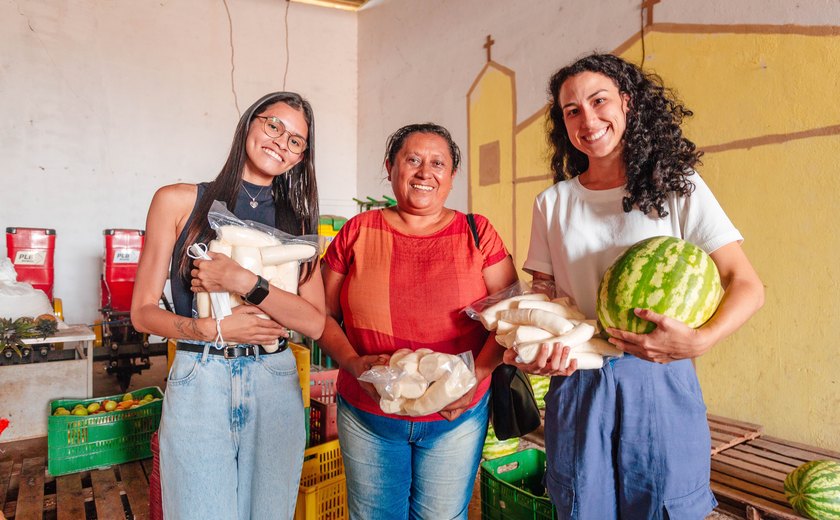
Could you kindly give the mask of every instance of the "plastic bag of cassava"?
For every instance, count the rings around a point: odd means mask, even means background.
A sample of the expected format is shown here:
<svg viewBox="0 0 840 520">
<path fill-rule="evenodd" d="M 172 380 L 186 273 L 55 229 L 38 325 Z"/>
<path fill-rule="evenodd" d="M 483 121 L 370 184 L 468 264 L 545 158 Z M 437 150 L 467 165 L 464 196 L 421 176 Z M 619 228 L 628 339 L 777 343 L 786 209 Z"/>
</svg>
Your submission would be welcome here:
<svg viewBox="0 0 840 520">
<path fill-rule="evenodd" d="M 285 291 L 297 294 L 300 264 L 310 260 L 320 254 L 318 235 L 293 236 L 261 223 L 240 219 L 231 213 L 222 202 L 214 201 L 208 214 L 209 226 L 216 231 L 217 238 L 206 245 L 206 251 L 224 254 L 255 274 L 264 278 L 269 284 Z M 196 293 L 196 307 L 199 317 L 213 317 L 213 310 L 210 293 Z M 229 298 L 231 308 L 244 304 L 240 295 L 230 293 Z M 270 352 L 274 352 L 270 345 L 264 347 Z"/>
<path fill-rule="evenodd" d="M 553 350 L 557 345 L 571 347 L 566 363 L 576 360 L 579 369 L 600 369 L 606 358 L 621 357 L 623 353 L 598 334 L 597 320 L 587 318 L 569 297 L 552 298 L 543 292 L 539 292 L 523 282 L 519 281 L 514 284 L 467 307 L 464 311 L 473 319 L 479 320 L 487 330 L 495 332 L 496 342 L 505 347 L 517 351 L 517 362 L 530 363 L 535 360 L 543 344 Z"/>
<path fill-rule="evenodd" d="M 429 349 L 422 348 L 415 351 L 408 349 L 399 349 L 391 355 L 388 365 L 377 365 L 360 375 L 359 379 L 373 384 L 380 396 L 380 407 L 384 412 L 398 415 L 421 416 L 438 412 L 467 393 L 476 383 L 473 357 L 471 351 L 457 355 L 435 352 Z"/>
</svg>

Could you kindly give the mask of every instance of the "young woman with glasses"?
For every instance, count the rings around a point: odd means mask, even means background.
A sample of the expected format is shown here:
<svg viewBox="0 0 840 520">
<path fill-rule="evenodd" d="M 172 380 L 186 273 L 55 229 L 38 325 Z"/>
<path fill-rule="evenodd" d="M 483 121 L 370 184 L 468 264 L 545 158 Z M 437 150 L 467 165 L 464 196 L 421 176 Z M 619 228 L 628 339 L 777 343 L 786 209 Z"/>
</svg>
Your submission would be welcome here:
<svg viewBox="0 0 840 520">
<path fill-rule="evenodd" d="M 298 294 L 279 290 L 223 255 L 210 253 L 212 261 L 192 260 L 186 255 L 188 245 L 215 239 L 206 216 L 214 200 L 222 201 L 240 219 L 260 222 L 294 235 L 316 234 L 319 215 L 314 163 L 314 120 L 310 104 L 298 94 L 283 92 L 266 95 L 247 109 L 237 125 L 229 155 L 217 178 L 210 183 L 170 185 L 160 188 L 154 196 L 147 218 L 145 247 L 138 268 L 131 317 L 137 330 L 179 340 L 178 348 L 168 379 L 159 434 L 163 506 L 166 518 L 188 519 L 227 518 L 291 518 L 294 512 L 305 443 L 305 417 L 294 356 L 281 341 L 281 348 L 270 353 L 260 348 L 293 330 L 317 339 L 324 328 L 324 293 L 317 259 L 302 265 Z M 192 293 L 223 291 L 242 295 L 249 304 L 235 307 L 232 314 L 219 322 L 227 348 L 214 347 L 217 325 L 213 318 L 198 318 Z M 168 275 L 176 312 L 168 312 L 157 305 Z"/>
</svg>

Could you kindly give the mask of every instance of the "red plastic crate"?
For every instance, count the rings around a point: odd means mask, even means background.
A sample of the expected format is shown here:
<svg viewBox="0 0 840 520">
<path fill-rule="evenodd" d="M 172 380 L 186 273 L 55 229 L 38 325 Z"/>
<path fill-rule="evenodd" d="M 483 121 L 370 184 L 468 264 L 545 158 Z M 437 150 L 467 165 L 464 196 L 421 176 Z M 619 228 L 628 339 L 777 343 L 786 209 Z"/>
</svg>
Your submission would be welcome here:
<svg viewBox="0 0 840 520">
<path fill-rule="evenodd" d="M 159 462 L 159 446 L 158 433 L 156 430 L 151 437 L 151 448 L 153 455 L 152 473 L 149 477 L 149 491 L 150 497 L 149 520 L 163 520 L 162 501 Z"/>
<path fill-rule="evenodd" d="M 102 232 L 105 237 L 105 253 L 103 261 L 103 269 L 101 281 L 101 306 L 117 312 L 129 312 L 139 259 L 144 243 L 144 231 L 135 229 L 107 229 Z"/>
<path fill-rule="evenodd" d="M 14 266 L 20 282 L 27 282 L 35 288 L 43 291 L 52 302 L 53 298 L 54 276 L 54 256 L 56 235 L 54 229 L 11 227 L 7 227 L 6 234 L 7 254 Z"/>
<path fill-rule="evenodd" d="M 338 374 L 338 369 L 333 369 L 325 370 L 320 367 L 312 365 L 310 372 L 310 397 L 336 396 L 336 382 Z"/>
<path fill-rule="evenodd" d="M 314 446 L 337 438 L 337 427 L 336 382 L 338 370 L 311 371 L 310 376 L 311 385 L 310 390 L 310 445 Z"/>
</svg>

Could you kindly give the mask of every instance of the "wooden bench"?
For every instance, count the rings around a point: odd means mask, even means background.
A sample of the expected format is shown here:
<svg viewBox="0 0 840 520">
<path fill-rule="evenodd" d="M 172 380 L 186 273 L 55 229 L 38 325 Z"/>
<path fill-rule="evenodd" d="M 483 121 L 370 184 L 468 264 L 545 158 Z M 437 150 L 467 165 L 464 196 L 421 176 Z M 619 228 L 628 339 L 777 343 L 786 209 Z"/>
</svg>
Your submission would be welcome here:
<svg viewBox="0 0 840 520">
<path fill-rule="evenodd" d="M 803 518 L 792 510 L 785 496 L 783 485 L 785 477 L 797 467 L 806 462 L 821 459 L 832 459 L 840 461 L 840 453 L 822 449 L 777 438 L 765 436 L 761 436 L 722 450 L 712 456 L 711 463 L 711 487 L 720 504 L 719 509 L 751 520 L 768 519 L 779 519 L 790 520 Z"/>
<path fill-rule="evenodd" d="M 751 439 L 759 438 L 764 428 L 760 425 L 739 421 L 709 414 L 707 415 L 711 436 L 711 455 Z M 522 438 L 542 450 L 545 446 L 544 431 L 544 422 L 533 432 Z M 544 419 L 544 410 L 539 411 Z"/>
</svg>

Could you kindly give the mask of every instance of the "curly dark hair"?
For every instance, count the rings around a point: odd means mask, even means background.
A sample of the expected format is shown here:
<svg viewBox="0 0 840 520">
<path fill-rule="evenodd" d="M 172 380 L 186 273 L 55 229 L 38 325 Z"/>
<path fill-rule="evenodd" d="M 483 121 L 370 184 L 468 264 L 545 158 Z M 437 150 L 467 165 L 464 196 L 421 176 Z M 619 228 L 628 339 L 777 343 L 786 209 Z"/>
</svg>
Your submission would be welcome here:
<svg viewBox="0 0 840 520">
<path fill-rule="evenodd" d="M 660 77 L 652 73 L 646 73 L 636 66 L 614 55 L 594 53 L 558 70 L 551 78 L 549 85 L 550 110 L 548 116 L 548 134 L 550 146 L 553 150 L 551 162 L 555 182 L 575 177 L 586 171 L 589 165 L 588 157 L 572 145 L 565 126 L 559 99 L 560 87 L 569 78 L 585 71 L 600 73 L 612 79 L 620 92 L 630 97 L 622 151 L 626 172 L 626 195 L 623 200 L 623 211 L 630 212 L 635 205 L 646 215 L 655 209 L 660 217 L 668 216 L 664 203 L 668 193 L 675 192 L 689 197 L 695 186 L 688 178 L 699 164 L 702 154 L 690 140 L 683 136 L 680 126 L 684 118 L 692 116 L 692 112 L 678 101 L 673 91 L 665 88 Z"/>
</svg>

